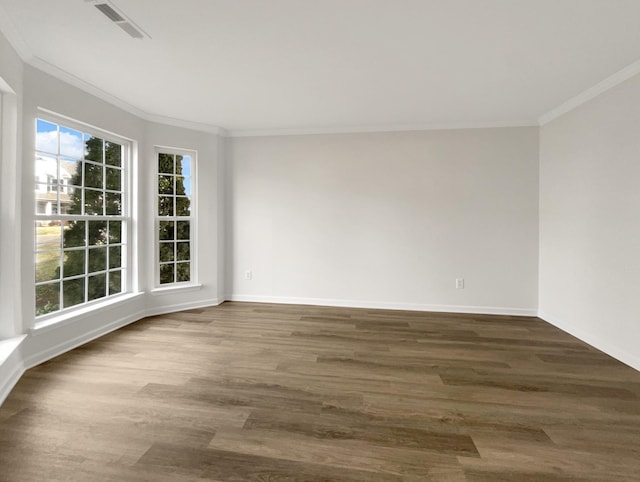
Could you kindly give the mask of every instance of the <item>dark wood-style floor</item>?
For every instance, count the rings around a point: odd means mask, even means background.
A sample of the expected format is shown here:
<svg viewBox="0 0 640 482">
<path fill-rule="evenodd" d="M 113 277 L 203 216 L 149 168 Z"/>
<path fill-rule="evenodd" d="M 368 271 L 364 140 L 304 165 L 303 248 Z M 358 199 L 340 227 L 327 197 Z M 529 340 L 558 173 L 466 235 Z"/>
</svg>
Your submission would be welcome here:
<svg viewBox="0 0 640 482">
<path fill-rule="evenodd" d="M 405 481 L 640 480 L 640 374 L 536 318 L 444 314 L 241 303 L 225 303 L 219 307 L 147 318 L 28 371 L 0 409 L 0 480 L 7 481 L 148 481 L 214 480 L 219 481 Z"/>
</svg>

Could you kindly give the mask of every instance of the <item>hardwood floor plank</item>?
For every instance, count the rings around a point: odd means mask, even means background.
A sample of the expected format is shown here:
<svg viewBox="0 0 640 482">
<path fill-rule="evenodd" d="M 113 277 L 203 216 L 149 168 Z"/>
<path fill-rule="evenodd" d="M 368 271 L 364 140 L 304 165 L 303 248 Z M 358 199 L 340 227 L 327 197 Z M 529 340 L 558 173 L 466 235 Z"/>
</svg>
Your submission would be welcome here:
<svg viewBox="0 0 640 482">
<path fill-rule="evenodd" d="M 228 302 L 219 306 L 149 317 L 27 371 L 0 409 L 0 481 L 228 481 L 496 481 L 637 480 L 640 472 L 640 373 L 534 317 L 457 314 Z"/>
<path fill-rule="evenodd" d="M 293 480 L 302 482 L 331 481 L 357 482 L 392 481 L 401 481 L 400 477 L 381 473 L 341 468 L 318 464 L 296 462 L 278 458 L 267 457 L 215 449 L 187 449 L 183 447 L 164 444 L 154 444 L 140 459 L 137 464 L 141 466 L 150 466 L 185 469 L 201 471 L 203 478 L 214 478 L 229 481 Z"/>
</svg>

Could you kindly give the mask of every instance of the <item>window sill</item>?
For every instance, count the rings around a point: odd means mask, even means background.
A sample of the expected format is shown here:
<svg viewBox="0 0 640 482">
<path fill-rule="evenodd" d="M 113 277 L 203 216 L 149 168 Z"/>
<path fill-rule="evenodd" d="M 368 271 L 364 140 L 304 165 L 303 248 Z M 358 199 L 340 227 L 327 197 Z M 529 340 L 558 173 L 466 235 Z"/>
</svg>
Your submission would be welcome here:
<svg viewBox="0 0 640 482">
<path fill-rule="evenodd" d="M 27 335 L 22 335 L 11 338 L 0 340 L 0 365 L 2 365 L 11 355 L 14 351 L 18 349 L 21 343 L 26 339 Z"/>
<path fill-rule="evenodd" d="M 184 284 L 186 285 L 181 285 L 156 288 L 150 291 L 150 294 L 155 296 L 162 295 L 180 293 L 200 290 L 203 286 L 200 284 Z"/>
<path fill-rule="evenodd" d="M 122 295 L 77 309 L 70 312 L 54 316 L 40 321 L 36 321 L 33 327 L 30 331 L 33 334 L 40 334 L 50 330 L 51 328 L 63 326 L 74 322 L 79 317 L 95 312 L 99 312 L 119 304 L 141 297 L 144 293 L 127 293 Z"/>
</svg>

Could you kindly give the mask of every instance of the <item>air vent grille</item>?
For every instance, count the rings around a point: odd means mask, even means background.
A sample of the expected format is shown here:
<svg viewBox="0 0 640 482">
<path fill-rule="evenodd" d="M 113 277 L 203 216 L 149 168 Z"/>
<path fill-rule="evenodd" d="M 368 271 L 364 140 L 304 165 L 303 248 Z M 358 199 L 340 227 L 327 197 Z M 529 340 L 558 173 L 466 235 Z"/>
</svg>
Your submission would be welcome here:
<svg viewBox="0 0 640 482">
<path fill-rule="evenodd" d="M 111 21 L 117 25 L 130 36 L 136 39 L 151 38 L 148 34 L 131 19 L 109 0 L 85 0 L 85 2 L 92 4 L 99 11 Z"/>
<path fill-rule="evenodd" d="M 133 38 L 141 39 L 145 36 L 132 25 L 129 23 L 125 22 L 121 22 L 116 24 L 120 27 Z"/>
<path fill-rule="evenodd" d="M 122 22 L 126 20 L 120 15 L 109 5 L 105 3 L 101 4 L 96 4 L 95 7 L 111 20 L 114 22 Z"/>
</svg>

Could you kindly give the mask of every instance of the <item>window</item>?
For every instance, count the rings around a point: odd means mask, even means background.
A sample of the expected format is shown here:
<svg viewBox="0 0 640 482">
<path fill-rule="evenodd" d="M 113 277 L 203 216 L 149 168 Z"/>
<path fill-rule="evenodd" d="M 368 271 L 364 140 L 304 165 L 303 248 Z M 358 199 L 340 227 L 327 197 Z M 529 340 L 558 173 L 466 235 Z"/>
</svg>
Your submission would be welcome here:
<svg viewBox="0 0 640 482">
<path fill-rule="evenodd" d="M 194 176 L 196 153 L 192 151 L 158 148 L 157 155 L 156 201 L 157 210 L 156 229 L 157 236 L 156 251 L 157 266 L 156 285 L 161 286 L 183 283 L 190 283 L 194 281 L 194 251 L 193 247 L 194 217 Z"/>
<path fill-rule="evenodd" d="M 127 204 L 127 164 L 130 147 L 127 141 L 85 126 L 77 128 L 69 126 L 69 121 L 63 121 L 65 125 L 54 121 L 38 119 L 36 123 L 35 185 L 35 316 L 42 316 L 126 292 L 127 231 L 130 223 Z"/>
</svg>

